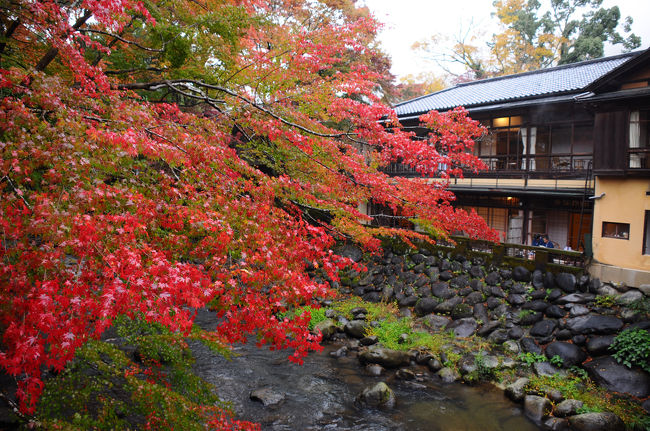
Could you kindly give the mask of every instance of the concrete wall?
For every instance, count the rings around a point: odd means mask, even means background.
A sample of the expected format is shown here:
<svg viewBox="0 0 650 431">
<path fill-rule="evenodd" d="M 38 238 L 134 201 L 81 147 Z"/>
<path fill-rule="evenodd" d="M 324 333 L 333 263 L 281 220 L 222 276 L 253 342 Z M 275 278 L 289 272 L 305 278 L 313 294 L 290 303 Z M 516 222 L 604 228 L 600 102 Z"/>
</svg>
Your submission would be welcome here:
<svg viewBox="0 0 650 431">
<path fill-rule="evenodd" d="M 637 271 L 650 273 L 650 255 L 642 255 L 644 229 L 645 211 L 650 209 L 650 196 L 646 194 L 650 189 L 650 179 L 638 179 L 606 178 L 598 177 L 596 181 L 595 196 L 606 194 L 601 198 L 595 200 L 593 224 L 593 236 L 594 268 L 600 268 L 595 276 L 604 276 L 603 281 L 628 282 L 635 280 L 635 276 L 628 273 Z M 603 222 L 628 223 L 630 226 L 628 239 L 602 237 L 602 230 Z M 608 266 L 622 268 L 622 272 Z M 614 279 L 606 280 L 615 277 L 623 278 L 619 280 Z M 647 276 L 640 275 L 645 280 Z"/>
</svg>

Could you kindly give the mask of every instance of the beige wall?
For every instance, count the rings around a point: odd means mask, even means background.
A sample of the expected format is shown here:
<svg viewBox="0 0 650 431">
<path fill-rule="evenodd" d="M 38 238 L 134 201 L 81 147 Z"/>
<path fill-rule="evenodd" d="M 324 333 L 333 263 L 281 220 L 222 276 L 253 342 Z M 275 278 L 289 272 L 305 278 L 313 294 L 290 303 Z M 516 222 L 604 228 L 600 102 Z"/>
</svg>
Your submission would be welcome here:
<svg viewBox="0 0 650 431">
<path fill-rule="evenodd" d="M 605 178 L 597 177 L 595 187 L 595 196 L 605 194 L 602 198 L 595 200 L 593 224 L 593 249 L 595 262 L 635 270 L 650 271 L 650 255 L 642 255 L 645 210 L 650 210 L 650 197 L 645 193 L 650 191 L 650 179 L 629 179 Z M 630 223 L 629 239 L 602 238 L 602 223 L 604 222 Z"/>
</svg>

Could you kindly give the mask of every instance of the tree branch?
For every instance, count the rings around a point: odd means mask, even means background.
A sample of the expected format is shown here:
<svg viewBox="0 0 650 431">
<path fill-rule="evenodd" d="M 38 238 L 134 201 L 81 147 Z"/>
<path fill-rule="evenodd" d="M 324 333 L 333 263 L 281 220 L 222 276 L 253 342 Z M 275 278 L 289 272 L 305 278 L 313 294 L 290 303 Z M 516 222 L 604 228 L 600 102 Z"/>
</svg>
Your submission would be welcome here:
<svg viewBox="0 0 650 431">
<path fill-rule="evenodd" d="M 58 48 L 51 48 L 39 61 L 35 67 L 36 71 L 43 71 L 54 59 L 57 55 L 59 51 Z M 86 10 L 82 16 L 78 18 L 74 25 L 72 26 L 72 30 L 78 30 L 92 15 L 92 11 Z"/>
<path fill-rule="evenodd" d="M 103 72 L 107 75 L 111 75 L 128 74 L 138 72 L 150 71 L 155 72 L 164 72 L 168 70 L 169 69 L 163 68 L 151 67 L 148 67 L 144 68 L 136 68 L 117 70 L 106 70 Z"/>
<path fill-rule="evenodd" d="M 285 119 L 262 105 L 251 100 L 227 88 L 190 79 L 177 79 L 175 80 L 169 80 L 157 81 L 146 83 L 142 83 L 122 84 L 118 86 L 119 89 L 136 90 L 155 90 L 166 86 L 176 91 L 180 91 L 173 86 L 176 84 L 190 84 L 205 88 L 222 92 L 236 98 L 276 119 L 287 126 L 298 129 L 306 133 L 316 136 L 327 138 L 339 138 L 353 136 L 357 134 L 344 133 L 334 133 L 330 134 L 318 132 Z"/>
<path fill-rule="evenodd" d="M 5 40 L 11 37 L 12 35 L 15 31 L 20 25 L 20 21 L 21 20 L 17 19 L 11 23 L 4 35 Z M 0 43 L 0 56 L 3 53 L 6 46 L 6 41 L 4 41 Z"/>
<path fill-rule="evenodd" d="M 126 39 L 116 34 L 111 33 L 100 30 L 85 28 L 78 30 L 82 33 L 86 32 L 100 34 L 104 35 L 109 36 L 124 43 L 133 45 L 141 49 L 146 51 L 159 53 L 164 51 L 161 49 L 157 49 L 146 47 L 134 41 Z"/>
</svg>

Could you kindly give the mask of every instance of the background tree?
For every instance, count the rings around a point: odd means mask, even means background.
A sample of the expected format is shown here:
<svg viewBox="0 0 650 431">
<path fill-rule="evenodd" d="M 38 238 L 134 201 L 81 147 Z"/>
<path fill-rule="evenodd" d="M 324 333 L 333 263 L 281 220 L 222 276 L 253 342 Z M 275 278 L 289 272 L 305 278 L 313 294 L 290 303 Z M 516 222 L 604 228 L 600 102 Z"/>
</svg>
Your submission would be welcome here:
<svg viewBox="0 0 650 431">
<path fill-rule="evenodd" d="M 285 312 L 333 294 L 329 282 L 338 279 L 338 270 L 353 262 L 332 252 L 336 240 L 355 241 L 370 251 L 378 251 L 381 235 L 431 240 L 416 232 L 368 226 L 373 217 L 359 212 L 360 205 L 371 200 L 416 223 L 436 237 L 446 237 L 449 231 L 463 230 L 473 237 L 497 238 L 478 215 L 451 207 L 453 196 L 446 188 L 450 177 L 485 167 L 470 151 L 483 129 L 460 109 L 445 114 L 429 113 L 421 120 L 433 130 L 427 140 L 416 140 L 400 129 L 393 111 L 379 101 L 387 62 L 376 49 L 376 22 L 350 1 L 159 0 L 142 3 L 131 0 L 91 0 L 71 3 L 54 0 L 19 0 L 3 4 L 0 80 L 0 261 L 0 327 L 2 334 L 0 365 L 18 380 L 22 410 L 31 413 L 43 388 L 42 369 L 61 370 L 82 344 L 101 335 L 119 315 L 160 323 L 181 334 L 190 333 L 196 308 L 209 304 L 220 320 L 210 339 L 228 346 L 253 334 L 260 344 L 293 349 L 292 359 L 299 362 L 309 349 L 318 349 L 319 337 L 308 333 L 309 315 L 293 316 Z M 398 160 L 437 180 L 429 181 L 387 177 L 380 169 Z"/>
<path fill-rule="evenodd" d="M 626 17 L 622 23 L 624 35 L 620 33 L 621 17 L 619 7 L 602 8 L 602 0 L 550 0 L 549 4 L 535 0 L 498 0 L 493 3 L 502 31 L 492 36 L 492 40 L 484 47 L 481 43 L 481 30 L 470 24 L 468 29 L 449 43 L 441 40 L 439 34 L 414 45 L 414 49 L 431 58 L 448 72 L 453 71 L 448 65 L 460 65 L 464 67 L 463 71 L 453 72 L 453 76 L 477 79 L 536 70 L 547 67 L 603 57 L 605 43 L 620 44 L 627 51 L 641 46 L 641 39 L 631 32 L 632 17 Z"/>
<path fill-rule="evenodd" d="M 392 101 L 395 103 L 439 91 L 449 86 L 446 76 L 438 75 L 432 72 L 424 72 L 416 75 L 410 74 L 401 78 L 390 95 Z"/>
</svg>

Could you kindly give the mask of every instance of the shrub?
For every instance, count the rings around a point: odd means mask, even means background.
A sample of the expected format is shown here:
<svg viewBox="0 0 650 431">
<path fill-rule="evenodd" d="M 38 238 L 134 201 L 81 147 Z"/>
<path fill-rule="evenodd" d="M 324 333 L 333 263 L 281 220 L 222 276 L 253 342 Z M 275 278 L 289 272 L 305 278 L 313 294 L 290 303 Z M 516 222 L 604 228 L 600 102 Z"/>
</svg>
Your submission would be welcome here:
<svg viewBox="0 0 650 431">
<path fill-rule="evenodd" d="M 617 335 L 610 347 L 611 350 L 615 352 L 612 356 L 620 363 L 625 364 L 629 369 L 633 366 L 637 366 L 650 373 L 650 333 L 646 330 L 637 328 L 635 329 L 627 329 Z"/>
<path fill-rule="evenodd" d="M 551 364 L 557 367 L 562 367 L 564 363 L 562 358 L 558 355 L 554 355 L 549 361 Z"/>
<path fill-rule="evenodd" d="M 517 357 L 518 360 L 528 365 L 531 365 L 538 362 L 543 362 L 547 360 L 546 356 L 542 354 L 539 354 L 531 352 L 527 352 L 525 353 L 520 353 Z"/>
<path fill-rule="evenodd" d="M 595 301 L 594 301 L 597 306 L 604 307 L 608 308 L 614 306 L 617 302 L 617 297 L 613 295 L 604 295 L 596 297 Z"/>
</svg>

